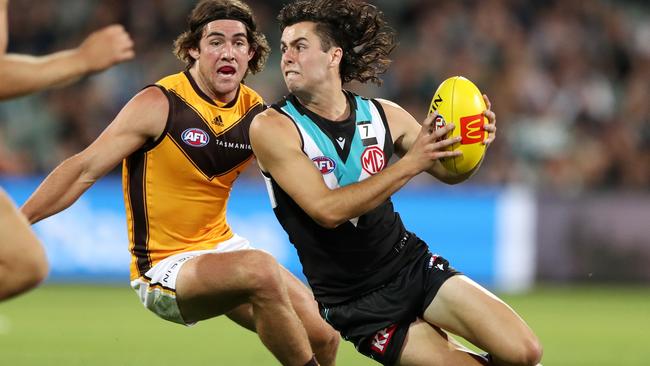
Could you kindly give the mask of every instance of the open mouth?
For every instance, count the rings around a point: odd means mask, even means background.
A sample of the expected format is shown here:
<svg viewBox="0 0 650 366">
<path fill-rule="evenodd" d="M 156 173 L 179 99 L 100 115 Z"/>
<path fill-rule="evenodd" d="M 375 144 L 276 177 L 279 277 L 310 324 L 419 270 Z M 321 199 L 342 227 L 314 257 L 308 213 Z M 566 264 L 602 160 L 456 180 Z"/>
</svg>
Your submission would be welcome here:
<svg viewBox="0 0 650 366">
<path fill-rule="evenodd" d="M 231 66 L 223 66 L 219 68 L 218 67 L 217 73 L 220 74 L 230 76 L 230 75 L 234 75 L 236 72 L 235 68 Z"/>
</svg>

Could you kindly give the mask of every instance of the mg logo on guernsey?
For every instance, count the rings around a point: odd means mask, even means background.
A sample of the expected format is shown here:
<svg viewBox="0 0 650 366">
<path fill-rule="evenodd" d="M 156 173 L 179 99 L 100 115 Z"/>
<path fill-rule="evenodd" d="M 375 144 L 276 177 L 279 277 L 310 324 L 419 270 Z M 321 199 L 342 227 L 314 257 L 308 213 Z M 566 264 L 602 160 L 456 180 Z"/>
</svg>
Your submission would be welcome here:
<svg viewBox="0 0 650 366">
<path fill-rule="evenodd" d="M 335 169 L 336 165 L 335 161 L 330 158 L 326 156 L 319 156 L 312 159 L 312 160 L 321 173 L 324 175 L 332 173 Z"/>
<path fill-rule="evenodd" d="M 384 168 L 385 164 L 385 156 L 383 151 L 379 147 L 375 146 L 371 146 L 365 149 L 361 157 L 361 164 L 364 171 L 371 175 L 377 174 Z"/>
<path fill-rule="evenodd" d="M 460 118 L 461 132 L 461 144 L 465 145 L 469 144 L 473 144 L 481 142 L 484 138 L 484 134 L 483 125 L 484 117 L 482 113 L 477 115 L 469 116 Z"/>
<path fill-rule="evenodd" d="M 394 323 L 393 325 L 378 331 L 370 341 L 370 346 L 371 350 L 382 355 L 384 354 L 397 327 Z"/>
<path fill-rule="evenodd" d="M 190 146 L 197 147 L 202 147 L 208 144 L 209 140 L 209 135 L 204 131 L 198 128 L 189 128 L 184 131 L 181 135 L 183 142 Z"/>
</svg>

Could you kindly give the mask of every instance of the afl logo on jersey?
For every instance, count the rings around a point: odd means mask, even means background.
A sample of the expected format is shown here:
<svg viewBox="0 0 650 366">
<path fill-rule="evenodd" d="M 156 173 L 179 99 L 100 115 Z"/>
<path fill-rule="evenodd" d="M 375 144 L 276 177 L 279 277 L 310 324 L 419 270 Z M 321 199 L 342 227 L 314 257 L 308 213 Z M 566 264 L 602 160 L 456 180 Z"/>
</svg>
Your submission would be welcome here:
<svg viewBox="0 0 650 366">
<path fill-rule="evenodd" d="M 336 162 L 332 159 L 326 156 L 319 156 L 312 159 L 312 160 L 321 173 L 324 175 L 331 173 L 335 170 L 336 166 Z"/>
<path fill-rule="evenodd" d="M 181 135 L 182 140 L 188 145 L 195 147 L 202 147 L 208 144 L 209 140 L 209 135 L 204 131 L 198 128 L 189 128 L 184 131 Z"/>
<path fill-rule="evenodd" d="M 385 164 L 385 156 L 383 150 L 376 146 L 371 146 L 365 149 L 361 157 L 361 164 L 363 168 L 368 174 L 373 175 L 379 173 L 384 168 Z"/>
</svg>

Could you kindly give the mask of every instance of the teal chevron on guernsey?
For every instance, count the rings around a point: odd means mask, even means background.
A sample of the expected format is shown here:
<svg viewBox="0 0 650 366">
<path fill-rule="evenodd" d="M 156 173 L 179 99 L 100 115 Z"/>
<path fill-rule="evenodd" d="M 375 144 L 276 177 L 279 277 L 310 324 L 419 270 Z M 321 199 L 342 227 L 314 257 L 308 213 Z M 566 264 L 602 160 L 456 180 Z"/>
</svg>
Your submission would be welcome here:
<svg viewBox="0 0 650 366">
<path fill-rule="evenodd" d="M 349 158 L 361 156 L 363 152 L 368 146 L 364 146 L 358 127 L 354 129 L 354 133 L 351 137 L 351 146 L 349 154 L 342 159 L 337 152 L 335 143 L 319 126 L 315 124 L 309 116 L 300 112 L 292 101 L 288 100 L 282 108 L 283 112 L 292 118 L 296 124 L 305 142 L 304 151 L 312 160 L 322 156 L 332 159 L 335 163 L 334 175 L 336 179 L 335 185 L 328 181 L 329 188 L 335 188 L 339 186 L 345 186 L 362 180 L 368 177 L 363 172 L 361 159 Z M 371 136 L 376 136 L 380 139 L 375 139 L 376 145 L 383 149 L 385 126 L 376 108 L 370 101 L 355 95 L 356 113 L 355 123 L 357 126 L 366 125 L 374 130 Z"/>
</svg>

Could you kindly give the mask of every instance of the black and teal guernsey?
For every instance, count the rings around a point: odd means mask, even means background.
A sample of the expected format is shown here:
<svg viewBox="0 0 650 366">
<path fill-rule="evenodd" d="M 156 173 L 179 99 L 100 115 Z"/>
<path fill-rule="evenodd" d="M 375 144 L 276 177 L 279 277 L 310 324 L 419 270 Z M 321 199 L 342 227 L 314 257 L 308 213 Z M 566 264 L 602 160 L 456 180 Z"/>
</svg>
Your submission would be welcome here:
<svg viewBox="0 0 650 366">
<path fill-rule="evenodd" d="M 334 229 L 327 229 L 317 224 L 277 183 L 268 173 L 264 173 L 272 205 L 277 218 L 297 250 L 305 274 L 317 300 L 324 304 L 338 304 L 378 289 L 396 274 L 409 258 L 410 248 L 404 247 L 405 228 L 390 199 L 362 216 L 351 219 Z M 367 99 L 346 91 L 346 95 L 351 112 L 347 120 L 335 122 L 322 118 L 301 105 L 295 96 L 289 95 L 272 107 L 292 120 L 301 135 L 303 152 L 312 160 L 330 189 L 334 189 L 364 180 L 384 169 L 394 151 L 392 139 L 383 109 L 377 100 Z"/>
</svg>

